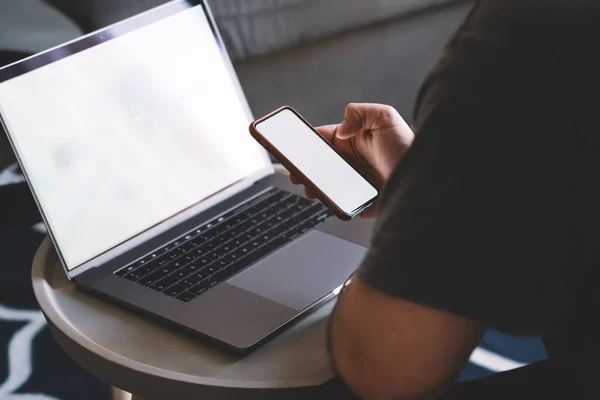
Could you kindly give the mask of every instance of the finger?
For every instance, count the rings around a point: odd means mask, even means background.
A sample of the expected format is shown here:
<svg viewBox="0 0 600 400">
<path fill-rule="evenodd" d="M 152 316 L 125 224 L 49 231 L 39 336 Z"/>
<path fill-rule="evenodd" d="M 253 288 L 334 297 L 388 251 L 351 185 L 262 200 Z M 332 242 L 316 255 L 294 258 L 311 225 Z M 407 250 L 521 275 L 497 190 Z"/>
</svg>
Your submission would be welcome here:
<svg viewBox="0 0 600 400">
<path fill-rule="evenodd" d="M 330 142 L 333 142 L 333 140 L 336 135 L 336 131 L 340 125 L 341 124 L 330 124 L 332 125 L 328 125 L 320 126 L 315 128 L 320 135 Z"/>
<path fill-rule="evenodd" d="M 388 105 L 369 103 L 351 103 L 345 108 L 344 121 L 336 133 L 336 137 L 343 140 L 348 139 L 358 134 L 363 130 L 368 130 L 372 131 L 377 129 L 380 124 L 385 123 L 391 126 L 400 123 L 400 121 L 404 122 L 399 113 L 392 107 Z"/>
<path fill-rule="evenodd" d="M 316 199 L 316 195 L 311 191 L 307 188 L 305 188 L 304 191 L 306 197 L 312 200 Z M 295 185 L 299 185 L 303 184 L 298 180 L 298 178 L 292 174 L 289 174 L 290 181 Z"/>
<path fill-rule="evenodd" d="M 301 183 L 296 176 L 290 173 L 289 176 L 289 178 L 292 183 L 292 184 L 297 185 L 301 184 Z"/>
<path fill-rule="evenodd" d="M 376 218 L 377 214 L 377 207 L 378 203 L 376 202 L 360 213 L 361 218 L 366 219 L 372 219 Z"/>
<path fill-rule="evenodd" d="M 304 191 L 305 195 L 308 199 L 313 200 L 317 199 L 316 195 L 310 190 L 307 188 L 305 188 Z"/>
</svg>

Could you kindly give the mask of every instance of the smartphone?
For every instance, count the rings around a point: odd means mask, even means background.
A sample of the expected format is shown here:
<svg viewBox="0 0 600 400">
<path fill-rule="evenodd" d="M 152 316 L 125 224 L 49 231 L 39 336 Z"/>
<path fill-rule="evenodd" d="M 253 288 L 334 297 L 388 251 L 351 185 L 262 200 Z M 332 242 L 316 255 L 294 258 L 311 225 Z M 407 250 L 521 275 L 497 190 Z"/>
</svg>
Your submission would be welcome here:
<svg viewBox="0 0 600 400">
<path fill-rule="evenodd" d="M 259 143 L 308 188 L 338 217 L 343 220 L 350 220 L 375 202 L 379 194 L 377 189 L 358 171 L 292 107 L 284 106 L 253 122 L 250 126 L 250 133 Z"/>
</svg>

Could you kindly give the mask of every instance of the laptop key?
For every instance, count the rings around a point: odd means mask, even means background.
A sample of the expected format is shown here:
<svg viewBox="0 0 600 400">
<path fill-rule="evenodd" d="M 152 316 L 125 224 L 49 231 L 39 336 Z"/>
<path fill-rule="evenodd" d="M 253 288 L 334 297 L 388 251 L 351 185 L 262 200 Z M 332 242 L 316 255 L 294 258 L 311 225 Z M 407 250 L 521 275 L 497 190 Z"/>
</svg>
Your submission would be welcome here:
<svg viewBox="0 0 600 400">
<path fill-rule="evenodd" d="M 162 266 L 168 263 L 170 260 L 166 258 L 160 258 L 155 261 L 155 262 L 158 266 Z"/>
<path fill-rule="evenodd" d="M 177 283 L 178 286 L 181 286 L 187 289 L 190 288 L 198 283 L 198 281 L 194 279 L 190 278 L 187 278 Z"/>
<path fill-rule="evenodd" d="M 253 226 L 253 224 L 249 221 L 247 221 L 241 224 L 237 227 L 239 229 L 243 232 L 248 230 L 252 228 Z"/>
<path fill-rule="evenodd" d="M 240 237 L 239 239 L 235 239 L 230 242 L 230 244 L 233 248 L 237 248 L 243 244 L 244 242 Z"/>
<path fill-rule="evenodd" d="M 219 271 L 219 270 L 220 269 L 215 266 L 211 265 L 203 269 L 202 272 L 208 275 L 211 275 Z"/>
<path fill-rule="evenodd" d="M 159 273 L 154 273 L 150 275 L 143 278 L 138 281 L 137 282 L 144 286 L 149 286 L 153 284 L 165 276 Z"/>
<path fill-rule="evenodd" d="M 202 268 L 206 266 L 211 264 L 213 261 L 213 260 L 206 257 L 202 257 L 194 262 L 194 265 L 196 265 Z"/>
<path fill-rule="evenodd" d="M 278 222 L 274 219 L 276 218 L 272 218 L 264 222 L 262 226 L 266 228 L 267 230 L 272 228 L 278 224 Z"/>
<path fill-rule="evenodd" d="M 237 254 L 239 253 L 240 257 L 248 255 L 254 249 L 250 246 L 249 245 L 245 246 L 236 251 L 236 255 Z"/>
<path fill-rule="evenodd" d="M 180 256 L 186 252 L 186 250 L 182 247 L 184 246 L 179 246 L 173 250 L 173 253 L 178 254 L 176 255 Z"/>
<path fill-rule="evenodd" d="M 185 274 L 186 277 L 191 275 L 200 270 L 202 267 L 193 263 L 192 264 L 188 264 L 187 266 L 183 268 L 179 271 L 178 272 Z"/>
<path fill-rule="evenodd" d="M 247 234 L 252 236 L 253 237 L 259 236 L 265 232 L 265 228 L 261 225 L 260 227 L 252 229 L 251 230 L 247 232 Z"/>
<path fill-rule="evenodd" d="M 311 204 L 315 204 L 315 201 L 306 199 L 306 198 L 301 197 L 299 198 L 298 199 L 298 204 L 302 205 L 306 207 L 306 206 L 310 206 Z"/>
<path fill-rule="evenodd" d="M 221 244 L 225 243 L 230 240 L 231 236 L 226 234 L 220 236 L 215 239 L 214 238 L 214 242 L 218 245 L 222 245 Z"/>
<path fill-rule="evenodd" d="M 194 249 L 189 253 L 199 256 L 205 255 L 204 254 L 208 251 L 202 247 L 198 247 Z"/>
<path fill-rule="evenodd" d="M 211 276 L 211 278 L 217 281 L 222 282 L 224 281 L 233 275 L 235 272 L 224 269 L 215 274 Z"/>
<path fill-rule="evenodd" d="M 178 281 L 178 277 L 174 276 L 170 276 L 159 281 L 150 286 L 153 290 L 162 291 L 163 291 Z"/>
<path fill-rule="evenodd" d="M 189 292 L 197 296 L 198 295 L 199 295 L 208 289 L 209 288 L 201 284 L 197 284 L 197 285 L 187 290 Z"/>
<path fill-rule="evenodd" d="M 292 227 L 287 231 L 280 236 L 286 238 L 290 240 L 295 237 L 302 233 L 304 228 L 303 223 L 298 223 Z"/>
<path fill-rule="evenodd" d="M 196 295 L 188 291 L 184 291 L 183 293 L 179 294 L 176 298 L 180 300 L 185 302 L 189 302 L 190 301 L 196 297 Z"/>
<path fill-rule="evenodd" d="M 331 214 L 327 212 L 323 213 L 321 213 L 313 217 L 309 220 L 310 225 L 313 227 L 314 227 L 325 221 L 331 217 Z"/>
<path fill-rule="evenodd" d="M 188 242 L 192 247 L 194 249 L 198 247 L 202 244 L 202 242 L 199 237 L 196 237 L 196 238 Z"/>
<path fill-rule="evenodd" d="M 287 197 L 290 196 L 287 192 L 279 191 L 267 199 L 267 204 L 271 205 L 277 203 Z"/>
<path fill-rule="evenodd" d="M 222 250 L 224 253 L 225 251 L 225 254 L 230 252 L 234 249 L 231 244 L 225 244 L 219 249 Z"/>
<path fill-rule="evenodd" d="M 194 247 L 193 245 L 189 243 L 185 243 L 177 248 L 177 251 L 181 253 L 185 253 L 189 251 Z"/>
<path fill-rule="evenodd" d="M 153 266 L 147 266 L 145 267 L 139 267 L 134 271 L 142 275 L 147 275 L 155 270 L 151 267 Z"/>
<path fill-rule="evenodd" d="M 140 267 L 125 276 L 128 280 L 136 281 L 152 272 L 151 270 L 145 267 Z"/>
<path fill-rule="evenodd" d="M 210 257 L 216 260 L 222 257 L 228 253 L 228 251 L 224 251 L 221 247 L 210 254 Z"/>
<path fill-rule="evenodd" d="M 210 234 L 214 237 L 215 237 L 223 233 L 225 230 L 224 225 L 223 227 L 220 223 L 219 225 L 211 230 Z"/>
<path fill-rule="evenodd" d="M 130 265 L 129 267 L 122 269 L 119 271 L 115 273 L 120 276 L 124 276 L 129 273 L 136 269 L 139 266 L 137 265 Z"/>
<path fill-rule="evenodd" d="M 197 253 L 193 251 L 189 253 L 185 256 L 190 258 L 190 261 L 193 261 L 197 259 L 202 255 Z"/>
<path fill-rule="evenodd" d="M 233 252 L 224 257 L 224 261 L 225 259 L 229 265 L 230 264 L 236 262 L 239 258 L 240 260 L 241 255 L 236 251 L 237 252 Z"/>
<path fill-rule="evenodd" d="M 200 284 L 207 288 L 211 288 L 215 286 L 220 282 L 212 278 L 209 278 L 200 283 Z"/>
<path fill-rule="evenodd" d="M 209 275 L 202 271 L 195 274 L 187 279 L 196 280 L 196 282 L 200 282 L 206 279 Z"/>
<path fill-rule="evenodd" d="M 188 277 L 190 273 L 189 271 L 184 271 L 184 269 L 181 270 L 177 271 L 173 274 L 173 275 L 177 277 L 179 279 L 183 279 Z"/>
<path fill-rule="evenodd" d="M 132 272 L 124 276 L 127 279 L 131 281 L 136 281 L 143 277 L 145 275 L 140 274 L 136 271 L 134 272 Z"/>
<path fill-rule="evenodd" d="M 179 260 L 183 261 L 181 262 L 187 263 L 192 261 L 196 258 L 190 253 L 183 255 Z"/>
<path fill-rule="evenodd" d="M 188 264 L 185 268 L 188 268 L 195 271 L 198 271 L 205 267 L 207 265 L 204 263 L 200 261 L 202 260 L 196 260 L 192 263 Z"/>
<path fill-rule="evenodd" d="M 229 231 L 228 232 L 229 237 L 233 238 L 238 236 L 240 234 L 244 232 L 245 231 L 238 226 L 233 228 Z"/>
<path fill-rule="evenodd" d="M 252 235 L 248 233 L 244 233 L 240 235 L 239 238 L 244 241 L 250 241 L 254 239 L 254 235 Z"/>
<path fill-rule="evenodd" d="M 171 297 L 175 297 L 177 296 L 186 290 L 186 288 L 182 286 L 178 285 L 173 285 L 175 286 L 172 286 L 163 292 L 164 293 L 169 296 Z"/>
<path fill-rule="evenodd" d="M 161 274 L 164 276 L 166 276 L 170 274 L 177 269 L 171 264 L 168 265 L 163 267 L 157 271 L 155 272 Z"/>
<path fill-rule="evenodd" d="M 160 268 L 166 264 L 161 265 L 155 262 L 149 264 L 141 268 L 144 268 L 150 272 L 156 271 L 160 269 Z"/>
</svg>

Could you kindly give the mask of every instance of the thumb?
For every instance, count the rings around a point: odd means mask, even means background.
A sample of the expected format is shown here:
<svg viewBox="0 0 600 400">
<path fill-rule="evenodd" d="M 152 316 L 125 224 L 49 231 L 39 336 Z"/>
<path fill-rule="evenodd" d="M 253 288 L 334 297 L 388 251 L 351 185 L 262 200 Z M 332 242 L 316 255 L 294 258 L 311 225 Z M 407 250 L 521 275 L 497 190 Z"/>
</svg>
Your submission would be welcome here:
<svg viewBox="0 0 600 400">
<path fill-rule="evenodd" d="M 351 124 L 345 121 L 343 121 L 339 126 L 335 133 L 335 138 L 338 139 L 343 140 L 347 140 L 357 135 L 361 132 L 361 128 L 357 128 Z"/>
<path fill-rule="evenodd" d="M 348 139 L 359 134 L 361 131 L 371 131 L 374 133 L 380 129 L 384 128 L 388 125 L 394 125 L 403 120 L 398 113 L 393 107 L 386 105 L 370 103 L 351 103 L 346 108 L 344 116 L 344 121 L 338 130 L 336 136 L 341 139 Z"/>
<path fill-rule="evenodd" d="M 342 123 L 338 128 L 335 135 L 337 139 L 346 140 L 351 138 L 359 134 L 362 130 L 364 126 L 362 118 L 359 109 L 361 105 L 352 103 L 347 106 L 345 110 L 344 119 Z"/>
</svg>

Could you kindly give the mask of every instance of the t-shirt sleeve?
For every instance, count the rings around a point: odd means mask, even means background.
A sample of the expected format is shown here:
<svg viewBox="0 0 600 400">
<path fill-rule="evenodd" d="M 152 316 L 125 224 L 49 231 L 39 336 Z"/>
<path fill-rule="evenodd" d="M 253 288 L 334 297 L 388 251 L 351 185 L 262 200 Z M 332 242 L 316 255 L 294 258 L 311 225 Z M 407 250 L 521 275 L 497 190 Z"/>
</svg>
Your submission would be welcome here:
<svg viewBox="0 0 600 400">
<path fill-rule="evenodd" d="M 422 88 L 416 109 L 415 122 L 416 139 L 411 149 L 395 169 L 383 192 L 372 244 L 357 274 L 363 283 L 384 293 L 444 310 L 510 333 L 539 335 L 551 331 L 565 313 L 573 297 L 570 282 L 576 262 L 574 251 L 573 203 L 569 143 L 564 134 L 568 122 L 558 113 L 559 105 L 544 88 L 511 71 L 510 52 L 498 48 L 491 53 L 484 33 L 462 31 L 455 37 L 446 54 Z"/>
</svg>

